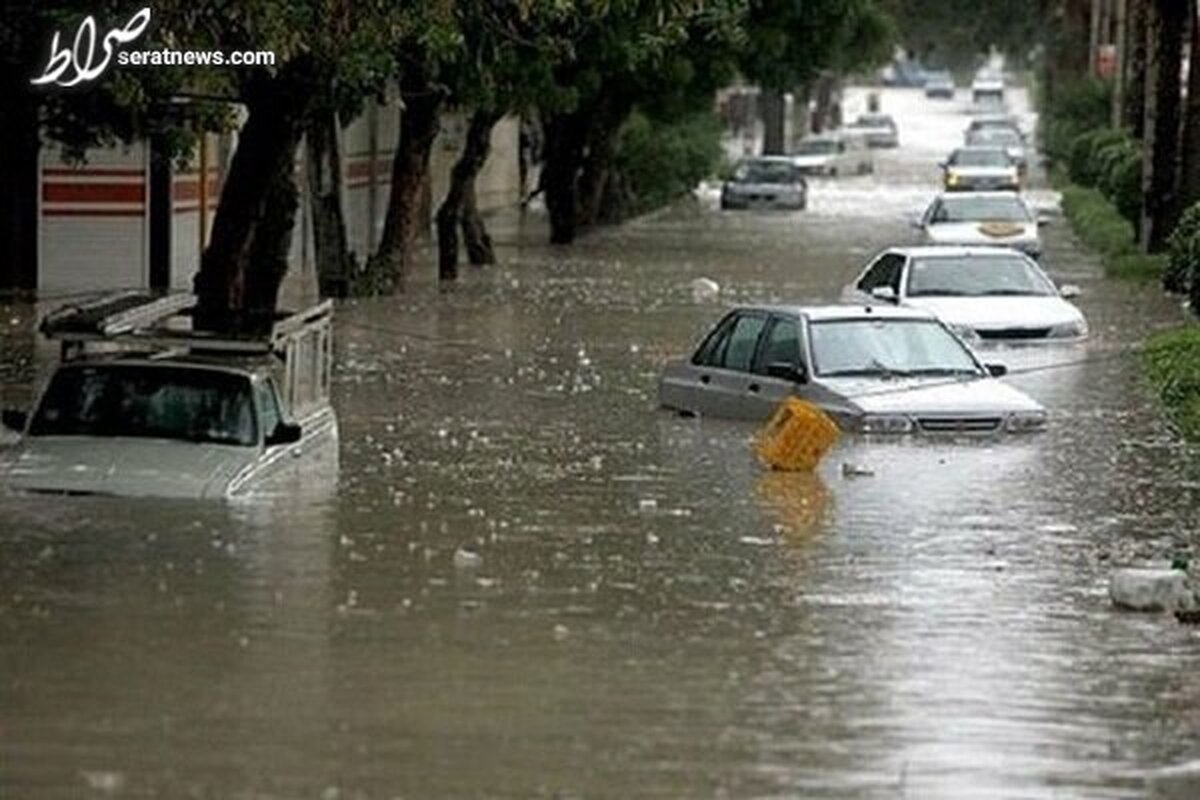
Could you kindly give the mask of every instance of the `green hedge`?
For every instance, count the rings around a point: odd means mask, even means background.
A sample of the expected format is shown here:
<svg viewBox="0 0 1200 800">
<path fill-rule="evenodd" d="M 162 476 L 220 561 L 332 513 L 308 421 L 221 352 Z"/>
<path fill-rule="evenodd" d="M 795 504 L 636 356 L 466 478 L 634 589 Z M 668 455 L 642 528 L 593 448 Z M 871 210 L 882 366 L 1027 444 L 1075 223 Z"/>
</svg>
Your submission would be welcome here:
<svg viewBox="0 0 1200 800">
<path fill-rule="evenodd" d="M 1065 162 L 1069 160 L 1074 141 L 1083 133 L 1105 127 L 1110 119 L 1111 84 L 1091 78 L 1056 86 L 1052 97 L 1041 97 L 1042 124 L 1038 127 L 1042 133 L 1041 143 L 1043 152 L 1051 162 Z"/>
<path fill-rule="evenodd" d="M 1080 186 L 1097 188 L 1114 204 L 1121 215 L 1135 224 L 1140 217 L 1142 199 L 1141 176 L 1143 152 L 1141 143 L 1131 137 L 1126 131 L 1107 128 L 1098 128 L 1080 133 L 1071 143 L 1067 168 L 1070 179 Z"/>
<path fill-rule="evenodd" d="M 1134 279 L 1158 279 L 1166 269 L 1167 257 L 1163 255 L 1147 255 L 1137 251 L 1133 226 L 1098 189 L 1069 184 L 1062 189 L 1062 209 L 1083 245 L 1101 254 L 1106 274 L 1112 277 Z"/>
<path fill-rule="evenodd" d="M 656 120 L 640 112 L 635 112 L 622 128 L 614 162 L 627 183 L 632 213 L 640 213 L 664 206 L 693 190 L 700 181 L 718 172 L 723 158 L 721 121 L 713 114 L 708 112 L 692 114 L 677 120 L 665 121 Z"/>
<path fill-rule="evenodd" d="M 1189 293 L 1192 310 L 1200 315 L 1200 202 L 1185 211 L 1168 241 L 1168 265 L 1163 277 L 1164 288 L 1173 293 Z"/>
<path fill-rule="evenodd" d="M 1161 400 L 1168 417 L 1176 429 L 1187 439 L 1200 442 L 1200 326 L 1192 326 L 1159 334 L 1149 339 L 1143 352 L 1145 374 Z"/>
</svg>

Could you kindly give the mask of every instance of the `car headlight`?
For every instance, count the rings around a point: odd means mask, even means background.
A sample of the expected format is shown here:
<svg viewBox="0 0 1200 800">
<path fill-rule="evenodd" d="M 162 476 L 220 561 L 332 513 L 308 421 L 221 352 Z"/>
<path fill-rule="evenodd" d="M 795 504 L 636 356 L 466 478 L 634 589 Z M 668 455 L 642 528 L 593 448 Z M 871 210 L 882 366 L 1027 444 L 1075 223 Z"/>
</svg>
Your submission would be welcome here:
<svg viewBox="0 0 1200 800">
<path fill-rule="evenodd" d="M 950 172 L 946 174 L 945 182 L 947 186 L 956 186 L 959 182 L 959 177 L 956 173 Z"/>
<path fill-rule="evenodd" d="M 1044 429 L 1047 419 L 1046 412 L 1040 411 L 1033 411 L 1015 412 L 1010 414 L 1006 422 L 1007 430 L 1015 433 L 1032 432 Z"/>
<path fill-rule="evenodd" d="M 861 418 L 859 428 L 862 433 L 872 433 L 899 434 L 911 432 L 913 428 L 913 422 L 908 416 L 900 414 L 868 414 Z"/>
<path fill-rule="evenodd" d="M 1048 334 L 1049 338 L 1076 338 L 1088 336 L 1089 330 L 1086 320 L 1080 319 L 1075 321 L 1067 323 L 1063 323 L 1052 326 Z"/>
</svg>

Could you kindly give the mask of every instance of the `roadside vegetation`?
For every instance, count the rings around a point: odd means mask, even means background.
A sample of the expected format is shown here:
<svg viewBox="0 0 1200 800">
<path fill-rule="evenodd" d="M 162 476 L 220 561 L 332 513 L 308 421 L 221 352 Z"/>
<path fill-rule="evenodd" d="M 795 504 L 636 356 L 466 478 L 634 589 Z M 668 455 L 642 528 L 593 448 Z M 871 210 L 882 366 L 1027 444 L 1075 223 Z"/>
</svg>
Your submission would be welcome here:
<svg viewBox="0 0 1200 800">
<path fill-rule="evenodd" d="M 1193 313 L 1200 314 L 1200 61 L 1185 54 L 1200 52 L 1200 0 L 1125 0 L 1118 25 L 1100 0 L 1065 0 L 1056 25 L 1055 50 L 1043 65 L 1040 96 L 1042 149 L 1048 160 L 1052 180 L 1063 192 L 1063 210 L 1083 244 L 1100 253 L 1107 276 L 1160 281 L 1163 289 L 1185 301 Z M 1175 427 L 1188 439 L 1200 440 L 1200 325 L 1195 324 L 1151 338 L 1144 351 L 1144 371 Z M 1114 42 L 1118 56 L 1102 68 L 1097 43 Z"/>
</svg>

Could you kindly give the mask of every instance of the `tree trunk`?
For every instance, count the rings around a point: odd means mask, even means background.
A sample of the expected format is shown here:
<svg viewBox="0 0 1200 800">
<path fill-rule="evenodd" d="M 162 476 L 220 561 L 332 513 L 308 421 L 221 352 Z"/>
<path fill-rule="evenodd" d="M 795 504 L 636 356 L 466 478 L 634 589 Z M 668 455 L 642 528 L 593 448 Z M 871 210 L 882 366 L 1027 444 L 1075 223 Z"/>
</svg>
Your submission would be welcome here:
<svg viewBox="0 0 1200 800">
<path fill-rule="evenodd" d="M 0 91 L 0 174 L 0 256 L 0 290 L 18 290 L 33 291 L 37 288 L 38 242 L 38 181 L 40 142 L 38 99 L 23 86 L 4 86 Z"/>
<path fill-rule="evenodd" d="M 785 104 L 783 94 L 780 90 L 775 89 L 763 88 L 760 94 L 760 110 L 763 126 L 762 155 L 783 155 L 785 148 Z"/>
<path fill-rule="evenodd" d="M 590 117 L 585 153 L 579 179 L 577 224 L 582 227 L 588 227 L 602 221 L 602 208 L 621 129 L 632 110 L 631 103 L 607 97 Z"/>
<path fill-rule="evenodd" d="M 577 229 L 577 176 L 583 158 L 586 130 L 583 120 L 584 111 L 577 110 L 573 112 L 549 116 L 544 122 L 545 150 L 541 179 L 544 190 L 551 231 L 550 240 L 552 244 L 569 244 L 574 240 Z"/>
<path fill-rule="evenodd" d="M 286 269 L 288 244 L 295 215 L 294 159 L 313 94 L 314 73 L 307 59 L 298 59 L 285 66 L 274 78 L 259 78 L 246 90 L 247 119 L 240 131 L 238 143 L 221 195 L 208 246 L 205 250 L 193 285 L 198 298 L 196 324 L 200 326 L 223 331 L 253 323 L 276 308 L 273 292 Z"/>
<path fill-rule="evenodd" d="M 1126 12 L 1126 29 L 1127 57 L 1125 61 L 1124 100 L 1122 114 L 1123 127 L 1127 127 L 1135 138 L 1142 139 L 1145 134 L 1145 117 L 1147 70 L 1147 11 L 1146 4 L 1151 0 L 1127 0 Z"/>
<path fill-rule="evenodd" d="M 341 155 L 338 137 L 339 126 L 336 113 L 332 111 L 313 115 L 305 129 L 307 184 L 307 192 L 312 213 L 315 255 L 319 288 L 322 296 L 346 297 L 357 265 L 349 248 L 344 212 Z"/>
<path fill-rule="evenodd" d="M 1114 41 L 1116 46 L 1116 60 L 1114 76 L 1110 126 L 1114 128 L 1119 128 L 1123 125 L 1126 88 L 1126 65 L 1128 61 L 1127 17 L 1127 8 L 1128 0 L 1113 0 Z"/>
<path fill-rule="evenodd" d="M 439 280 L 456 280 L 458 272 L 458 228 L 461 223 L 464 229 L 464 235 L 468 235 L 465 214 L 466 200 L 476 177 L 486 161 L 490 148 L 490 138 L 493 127 L 502 115 L 493 109 L 477 109 L 472 113 L 467 129 L 462 151 L 451 172 L 447 193 L 436 215 L 439 264 Z"/>
<path fill-rule="evenodd" d="M 1181 210 L 1200 202 L 1200 0 L 1189 0 L 1190 28 L 1190 53 L 1187 98 L 1184 115 L 1184 124 L 1180 189 Z"/>
<path fill-rule="evenodd" d="M 1178 192 L 1180 132 L 1181 125 L 1180 76 L 1183 52 L 1183 31 L 1187 18 L 1187 8 L 1177 0 L 1151 0 L 1148 6 L 1149 11 L 1147 28 L 1148 40 L 1147 96 L 1145 130 L 1145 158 L 1143 168 L 1143 191 L 1144 195 L 1141 242 L 1146 252 L 1160 252 L 1179 214 Z"/>
<path fill-rule="evenodd" d="M 1047 57 L 1044 83 L 1047 104 L 1051 104 L 1055 101 L 1058 88 L 1085 77 L 1088 73 L 1091 19 L 1091 0 L 1062 0 L 1060 12 L 1055 20 Z"/>
<path fill-rule="evenodd" d="M 444 96 L 418 74 L 401 81 L 401 93 L 404 105 L 401 115 L 398 143 L 393 163 L 391 192 L 380 244 L 375 256 L 383 266 L 385 282 L 392 284 L 401 283 L 411 266 L 413 246 L 420 228 L 423 215 L 421 211 L 422 197 L 429 174 L 430 153 L 439 128 L 439 115 Z"/>
<path fill-rule="evenodd" d="M 461 218 L 461 227 L 469 262 L 477 266 L 496 264 L 496 258 L 492 241 L 478 209 L 474 181 L 473 179 L 465 194 Z"/>
</svg>

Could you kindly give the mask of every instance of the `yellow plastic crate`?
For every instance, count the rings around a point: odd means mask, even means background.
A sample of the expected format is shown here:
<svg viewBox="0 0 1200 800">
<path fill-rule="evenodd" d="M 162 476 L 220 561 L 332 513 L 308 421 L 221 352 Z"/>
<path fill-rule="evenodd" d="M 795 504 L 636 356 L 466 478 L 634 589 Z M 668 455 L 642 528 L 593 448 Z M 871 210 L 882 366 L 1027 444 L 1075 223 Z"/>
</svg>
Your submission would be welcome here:
<svg viewBox="0 0 1200 800">
<path fill-rule="evenodd" d="M 782 402 L 755 440 L 755 451 L 764 463 L 775 469 L 789 471 L 812 471 L 836 441 L 840 432 L 836 423 L 816 405 L 794 397 L 789 397 Z"/>
</svg>

